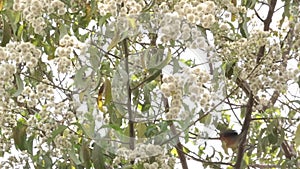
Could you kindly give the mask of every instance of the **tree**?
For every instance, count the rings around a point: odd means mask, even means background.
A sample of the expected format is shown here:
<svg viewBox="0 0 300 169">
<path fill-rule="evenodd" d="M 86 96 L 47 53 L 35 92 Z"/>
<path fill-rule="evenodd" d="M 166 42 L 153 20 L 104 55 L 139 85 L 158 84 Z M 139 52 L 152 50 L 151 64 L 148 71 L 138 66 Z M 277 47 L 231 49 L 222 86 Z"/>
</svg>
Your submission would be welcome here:
<svg viewBox="0 0 300 169">
<path fill-rule="evenodd" d="M 97 0 L 0 0 L 1 18 L 1 41 L 0 54 L 1 86 L 0 117 L 1 167 L 6 168 L 18 167 L 27 168 L 143 168 L 150 169 L 159 168 L 168 169 L 179 165 L 184 169 L 188 168 L 188 158 L 197 161 L 205 168 L 299 168 L 300 127 L 299 122 L 300 99 L 299 90 L 299 38 L 300 34 L 299 13 L 299 2 L 295 0 L 276 1 L 234 0 L 195 1 L 189 0 L 158 1 L 152 0 L 121 0 L 115 1 Z M 221 148 L 211 139 L 219 139 L 220 132 L 231 128 L 241 130 L 241 138 L 236 149 L 227 149 L 226 144 Z M 189 57 L 196 52 L 196 58 Z"/>
</svg>

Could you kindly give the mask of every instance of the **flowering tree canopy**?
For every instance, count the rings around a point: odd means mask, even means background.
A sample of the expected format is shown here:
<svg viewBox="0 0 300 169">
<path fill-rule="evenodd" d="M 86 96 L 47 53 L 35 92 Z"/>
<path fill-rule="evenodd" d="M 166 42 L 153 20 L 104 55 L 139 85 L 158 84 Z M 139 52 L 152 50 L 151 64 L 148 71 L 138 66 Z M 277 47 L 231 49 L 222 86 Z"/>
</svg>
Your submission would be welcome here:
<svg viewBox="0 0 300 169">
<path fill-rule="evenodd" d="M 299 58 L 300 48 L 300 5 L 298 0 L 238 0 L 114 0 L 0 0 L 0 69 L 2 73 L 0 84 L 0 143 L 0 168 L 96 168 L 172 169 L 179 166 L 184 169 L 194 168 L 191 163 L 197 163 L 204 168 L 300 168 L 300 126 L 299 122 L 300 102 L 299 88 L 300 84 Z M 229 133 L 238 138 L 236 147 L 230 146 L 221 138 Z M 237 130 L 240 135 L 229 129 Z"/>
</svg>

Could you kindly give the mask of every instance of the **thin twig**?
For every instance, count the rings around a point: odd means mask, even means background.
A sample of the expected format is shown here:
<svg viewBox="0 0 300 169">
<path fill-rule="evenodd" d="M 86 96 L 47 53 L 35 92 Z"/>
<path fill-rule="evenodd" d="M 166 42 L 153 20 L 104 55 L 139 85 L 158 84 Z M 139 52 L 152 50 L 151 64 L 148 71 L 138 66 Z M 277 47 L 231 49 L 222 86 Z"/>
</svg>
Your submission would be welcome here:
<svg viewBox="0 0 300 169">
<path fill-rule="evenodd" d="M 129 134 L 130 140 L 129 146 L 133 151 L 135 144 L 134 146 L 135 133 L 134 128 L 134 124 L 133 113 L 131 107 L 131 97 L 132 91 L 130 87 L 130 81 L 128 78 L 127 83 L 127 108 L 129 120 Z M 129 53 L 127 43 L 127 39 L 124 39 L 122 42 L 124 52 L 125 60 L 125 69 L 128 75 L 130 74 L 129 71 Z"/>
<path fill-rule="evenodd" d="M 190 150 L 186 147 L 184 145 L 184 148 L 188 150 L 189 153 L 182 152 L 183 153 L 187 156 L 193 159 L 193 160 L 208 164 L 215 165 L 222 165 L 235 166 L 231 163 L 230 163 L 219 161 L 207 161 L 200 158 L 198 158 L 194 157 L 197 156 L 199 156 L 198 154 Z M 191 153 L 192 155 L 188 154 Z M 194 155 L 196 155 L 194 156 L 192 156 Z"/>
</svg>

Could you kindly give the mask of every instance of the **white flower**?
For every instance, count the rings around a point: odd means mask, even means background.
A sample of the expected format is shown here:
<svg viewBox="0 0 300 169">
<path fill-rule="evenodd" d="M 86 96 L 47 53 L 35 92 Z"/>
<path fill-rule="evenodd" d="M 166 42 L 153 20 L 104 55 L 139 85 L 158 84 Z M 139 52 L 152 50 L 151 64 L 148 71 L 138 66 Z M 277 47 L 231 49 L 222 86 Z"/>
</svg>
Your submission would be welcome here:
<svg viewBox="0 0 300 169">
<path fill-rule="evenodd" d="M 215 3 L 212 1 L 207 1 L 203 3 L 206 5 L 206 12 L 209 13 L 213 13 L 215 11 L 216 7 Z"/>
<path fill-rule="evenodd" d="M 195 21 L 195 15 L 192 13 L 188 13 L 187 15 L 187 19 L 189 23 L 194 23 Z"/>
<path fill-rule="evenodd" d="M 197 94 L 201 93 L 200 92 L 200 87 L 195 85 L 191 85 L 190 87 L 189 85 L 189 89 L 190 93 Z"/>
<path fill-rule="evenodd" d="M 207 8 L 207 4 L 203 3 L 199 3 L 196 7 L 196 11 L 197 11 L 201 12 L 199 11 L 203 12 L 201 11 L 205 12 Z"/>
<path fill-rule="evenodd" d="M 170 91 L 169 86 L 167 83 L 163 83 L 161 86 L 161 91 L 164 93 L 168 93 Z"/>
</svg>

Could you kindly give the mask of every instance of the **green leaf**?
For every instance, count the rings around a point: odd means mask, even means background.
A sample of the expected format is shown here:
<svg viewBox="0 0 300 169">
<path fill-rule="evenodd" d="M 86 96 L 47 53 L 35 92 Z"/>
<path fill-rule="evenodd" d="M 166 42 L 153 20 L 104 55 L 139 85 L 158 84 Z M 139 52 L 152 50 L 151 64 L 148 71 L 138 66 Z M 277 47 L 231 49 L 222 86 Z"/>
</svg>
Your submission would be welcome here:
<svg viewBox="0 0 300 169">
<path fill-rule="evenodd" d="M 129 16 L 126 17 L 128 22 L 129 22 L 130 27 L 136 29 L 136 19 L 132 17 L 127 17 Z"/>
<path fill-rule="evenodd" d="M 150 124 L 151 125 L 147 126 L 147 128 L 144 134 L 146 137 L 151 137 L 157 135 L 157 134 L 159 131 L 158 132 L 158 127 L 156 125 Z"/>
<path fill-rule="evenodd" d="M 88 137 L 93 138 L 94 136 L 94 125 L 92 124 L 82 124 L 81 126 L 84 132 Z"/>
<path fill-rule="evenodd" d="M 112 40 L 107 49 L 109 51 L 116 46 L 117 46 L 118 43 L 124 39 L 120 39 L 122 38 L 121 33 L 120 31 L 116 30 L 113 38 L 112 39 Z"/>
<path fill-rule="evenodd" d="M 269 133 L 267 137 L 268 139 L 270 144 L 276 144 L 278 140 L 278 136 L 277 138 L 278 134 L 274 133 L 270 133 L 270 135 Z"/>
<path fill-rule="evenodd" d="M 143 80 L 143 83 L 147 83 L 152 81 L 156 79 L 161 73 L 162 70 L 160 69 L 150 68 L 152 69 L 149 69 L 150 74 L 145 80 L 144 82 Z"/>
<path fill-rule="evenodd" d="M 13 136 L 14 142 L 17 148 L 21 150 L 26 150 L 26 132 L 27 126 L 20 122 L 18 122 L 16 127 L 14 127 L 12 131 L 13 131 Z"/>
<path fill-rule="evenodd" d="M 237 62 L 236 60 L 232 60 L 232 61 L 225 62 L 222 64 L 222 68 L 225 73 L 225 76 L 230 79 L 234 72 L 234 66 L 235 66 Z"/>
<path fill-rule="evenodd" d="M 205 118 L 203 118 L 199 121 L 202 123 L 206 125 L 212 124 L 211 123 L 211 122 L 213 118 L 211 117 L 214 117 L 210 114 L 209 113 L 206 117 L 205 115 Z"/>
<path fill-rule="evenodd" d="M 77 70 L 75 75 L 74 82 L 76 87 L 81 88 L 85 88 L 87 84 L 87 82 L 84 76 L 85 76 L 85 72 L 87 68 L 87 66 L 83 66 L 78 70 Z"/>
<path fill-rule="evenodd" d="M 157 78 L 161 73 L 161 71 L 165 66 L 169 64 L 172 58 L 172 55 L 170 50 L 169 50 L 166 58 L 159 64 L 148 70 L 150 74 L 143 82 L 144 83 L 150 82 Z"/>
<path fill-rule="evenodd" d="M 17 87 L 17 91 L 13 94 L 13 97 L 15 97 L 19 96 L 22 92 L 24 88 L 23 80 L 21 79 L 19 74 L 16 74 L 14 75 Z"/>
<path fill-rule="evenodd" d="M 94 147 L 92 151 L 92 154 L 91 159 L 93 162 L 95 169 L 103 169 L 107 168 L 105 166 L 104 155 L 103 150 L 99 145 L 94 143 Z"/>
<path fill-rule="evenodd" d="M 51 60 L 55 58 L 55 53 L 56 47 L 55 47 L 51 45 L 47 45 L 49 44 L 45 45 L 47 44 L 43 45 L 45 52 L 48 56 L 48 58 L 46 59 Z"/>
<path fill-rule="evenodd" d="M 145 133 L 147 129 L 147 128 L 145 124 L 146 123 L 136 123 L 135 128 L 137 133 L 137 137 L 140 138 L 144 138 L 145 137 Z"/>
<path fill-rule="evenodd" d="M 245 107 L 241 107 L 241 113 L 240 117 L 243 119 L 245 116 L 247 111 L 247 107 L 243 106 Z"/>
<path fill-rule="evenodd" d="M 164 50 L 162 49 L 150 47 L 143 51 L 143 53 L 141 55 L 141 65 L 143 69 L 145 69 L 156 68 L 158 65 L 162 63 L 164 55 Z"/>
<path fill-rule="evenodd" d="M 246 6 L 246 8 L 254 9 L 255 5 L 257 0 L 243 0 L 242 3 L 243 6 Z"/>
<path fill-rule="evenodd" d="M 243 20 L 242 23 L 239 24 L 239 27 L 241 35 L 245 38 L 249 37 L 249 35 L 247 23 L 249 19 L 250 18 L 247 18 L 246 14 L 241 14 Z"/>
<path fill-rule="evenodd" d="M 107 19 L 111 17 L 111 14 L 106 14 L 105 16 L 101 16 L 98 22 L 98 23 L 100 27 L 104 25 L 107 21 Z"/>
<path fill-rule="evenodd" d="M 85 140 L 82 144 L 82 146 L 80 148 L 80 158 L 82 162 L 85 167 L 85 168 L 89 169 L 91 167 L 90 156 L 91 158 L 89 146 L 89 142 L 85 142 Z"/>
<path fill-rule="evenodd" d="M 52 168 L 52 160 L 49 156 L 48 154 L 46 155 L 41 156 L 43 157 L 43 158 L 44 167 L 42 167 L 48 169 Z"/>
<path fill-rule="evenodd" d="M 5 9 L 9 9 L 9 8 L 13 7 L 14 1 L 8 0 L 3 0 L 4 2 L 4 7 Z"/>
<path fill-rule="evenodd" d="M 34 135 L 33 135 L 29 137 L 26 142 L 26 148 L 29 154 L 33 155 L 33 141 L 35 137 Z"/>
<path fill-rule="evenodd" d="M 90 61 L 91 65 L 94 70 L 98 70 L 100 66 L 100 62 L 99 55 L 100 54 L 96 48 L 97 47 L 92 46 L 88 49 L 88 53 L 90 54 Z"/>
<path fill-rule="evenodd" d="M 67 127 L 68 126 L 60 125 L 59 125 L 56 130 L 55 129 L 52 133 L 52 139 L 53 139 L 58 135 L 64 132 L 64 131 Z"/>
<path fill-rule="evenodd" d="M 80 165 L 81 163 L 81 162 L 78 157 L 75 153 L 74 147 L 69 151 L 69 155 L 71 159 L 76 165 Z"/>
<path fill-rule="evenodd" d="M 66 35 L 68 34 L 69 27 L 67 25 L 63 24 L 59 24 L 59 39 L 61 39 Z"/>
<path fill-rule="evenodd" d="M 17 12 L 13 10 L 9 9 L 4 9 L 6 10 L 2 11 L 4 15 L 8 18 L 8 21 L 7 21 L 10 25 L 13 31 L 11 32 L 16 32 L 16 31 L 18 27 L 17 23 L 18 24 L 19 23 L 21 14 L 20 12 Z"/>
<path fill-rule="evenodd" d="M 17 34 L 16 32 L 18 39 L 21 39 L 23 31 L 24 31 L 25 26 L 24 25 L 20 25 L 17 30 Z"/>
<path fill-rule="evenodd" d="M 173 73 L 177 73 L 179 71 L 180 67 L 179 62 L 177 58 L 172 58 L 173 66 Z"/>
<path fill-rule="evenodd" d="M 12 29 L 10 23 L 8 22 L 4 19 L 3 20 L 3 30 L 2 39 L 1 46 L 4 46 L 2 47 L 6 46 L 6 44 L 10 41 L 12 34 Z"/>
<path fill-rule="evenodd" d="M 110 80 L 106 78 L 105 83 L 105 103 L 104 104 L 106 105 L 110 103 L 112 98 L 111 87 L 111 85 Z"/>
</svg>

